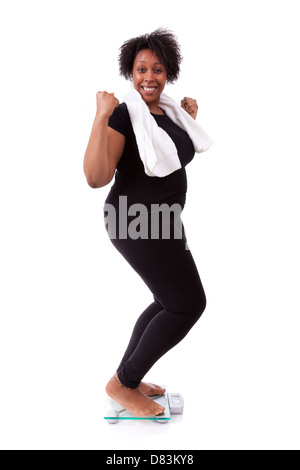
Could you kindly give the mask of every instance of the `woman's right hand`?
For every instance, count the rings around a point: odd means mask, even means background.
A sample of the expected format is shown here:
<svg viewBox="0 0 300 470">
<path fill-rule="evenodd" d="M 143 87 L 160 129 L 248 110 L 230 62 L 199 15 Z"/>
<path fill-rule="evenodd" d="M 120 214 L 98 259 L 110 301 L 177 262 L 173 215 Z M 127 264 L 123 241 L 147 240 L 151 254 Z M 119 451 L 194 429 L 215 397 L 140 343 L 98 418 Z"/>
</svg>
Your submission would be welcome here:
<svg viewBox="0 0 300 470">
<path fill-rule="evenodd" d="M 111 116 L 114 110 L 119 104 L 119 99 L 115 98 L 114 93 L 109 93 L 105 91 L 98 91 L 96 95 L 97 105 L 97 110 L 96 115 L 108 118 Z"/>
</svg>

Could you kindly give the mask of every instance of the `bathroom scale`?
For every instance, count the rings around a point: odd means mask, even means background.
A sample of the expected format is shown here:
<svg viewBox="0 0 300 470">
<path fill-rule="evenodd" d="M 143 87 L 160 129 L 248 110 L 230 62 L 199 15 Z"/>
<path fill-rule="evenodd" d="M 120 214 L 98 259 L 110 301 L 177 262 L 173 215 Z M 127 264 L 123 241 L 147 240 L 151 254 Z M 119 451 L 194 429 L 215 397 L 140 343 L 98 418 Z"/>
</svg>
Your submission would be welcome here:
<svg viewBox="0 0 300 470">
<path fill-rule="evenodd" d="M 150 398 L 165 408 L 164 413 L 157 416 L 136 416 L 132 414 L 127 410 L 123 408 L 118 403 L 108 396 L 106 402 L 105 410 L 104 415 L 104 419 L 110 424 L 115 424 L 123 420 L 149 420 L 158 422 L 162 424 L 171 421 L 171 414 L 183 414 L 183 406 L 184 404 L 182 396 L 178 393 L 169 393 L 168 394 L 166 390 L 165 393 L 160 395 L 153 396 Z"/>
</svg>

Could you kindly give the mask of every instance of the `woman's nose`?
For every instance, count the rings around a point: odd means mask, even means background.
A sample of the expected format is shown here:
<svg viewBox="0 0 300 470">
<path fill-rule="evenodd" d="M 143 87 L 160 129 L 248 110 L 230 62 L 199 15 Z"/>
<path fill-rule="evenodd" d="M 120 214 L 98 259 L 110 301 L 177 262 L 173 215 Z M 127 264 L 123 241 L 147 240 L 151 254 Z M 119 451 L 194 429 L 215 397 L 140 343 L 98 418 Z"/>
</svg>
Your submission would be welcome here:
<svg viewBox="0 0 300 470">
<path fill-rule="evenodd" d="M 146 72 L 145 76 L 145 80 L 146 82 L 150 82 L 153 81 L 153 75 L 152 70 L 151 72 L 150 70 Z"/>
</svg>

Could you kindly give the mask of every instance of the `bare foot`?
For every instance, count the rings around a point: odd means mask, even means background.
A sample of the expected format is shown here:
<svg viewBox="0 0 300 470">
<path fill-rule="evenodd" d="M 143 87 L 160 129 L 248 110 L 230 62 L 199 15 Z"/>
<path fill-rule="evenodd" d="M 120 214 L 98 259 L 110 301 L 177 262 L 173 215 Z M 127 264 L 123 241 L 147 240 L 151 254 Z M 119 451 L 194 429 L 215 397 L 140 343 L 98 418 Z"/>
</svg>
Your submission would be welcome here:
<svg viewBox="0 0 300 470">
<path fill-rule="evenodd" d="M 146 395 L 151 397 L 152 396 L 159 395 L 164 393 L 166 389 L 157 385 L 151 383 L 141 382 L 138 387 L 142 393 L 143 393 Z"/>
<path fill-rule="evenodd" d="M 137 388 L 133 389 L 129 389 L 122 385 L 119 380 L 116 373 L 109 381 L 106 387 L 106 393 L 114 400 L 131 413 L 136 416 L 156 416 L 162 414 L 165 409 L 164 407 L 158 404 L 148 397 Z"/>
</svg>

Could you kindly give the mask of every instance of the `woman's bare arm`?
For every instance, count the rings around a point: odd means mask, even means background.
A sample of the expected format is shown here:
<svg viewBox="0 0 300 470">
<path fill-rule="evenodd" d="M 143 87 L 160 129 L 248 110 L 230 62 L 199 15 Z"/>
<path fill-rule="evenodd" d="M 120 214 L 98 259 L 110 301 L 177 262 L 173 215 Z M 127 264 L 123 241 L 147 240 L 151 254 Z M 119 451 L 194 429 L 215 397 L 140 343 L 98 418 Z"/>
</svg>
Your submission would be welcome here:
<svg viewBox="0 0 300 470">
<path fill-rule="evenodd" d="M 119 103 L 113 94 L 105 92 L 97 92 L 97 110 L 89 140 L 85 154 L 84 159 L 83 167 L 87 182 L 93 188 L 99 188 L 109 184 L 113 177 L 118 163 L 123 153 L 125 142 L 125 136 L 116 131 L 108 126 L 108 121 L 115 108 Z"/>
</svg>

